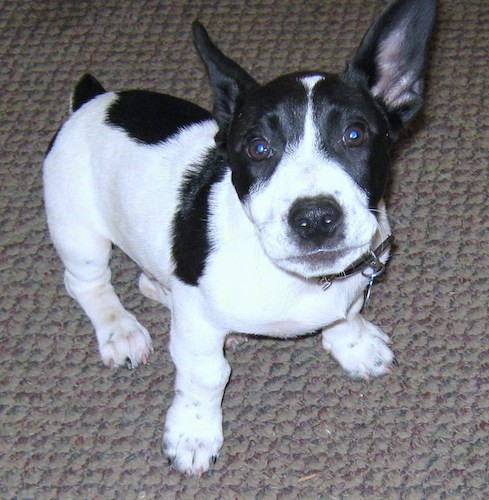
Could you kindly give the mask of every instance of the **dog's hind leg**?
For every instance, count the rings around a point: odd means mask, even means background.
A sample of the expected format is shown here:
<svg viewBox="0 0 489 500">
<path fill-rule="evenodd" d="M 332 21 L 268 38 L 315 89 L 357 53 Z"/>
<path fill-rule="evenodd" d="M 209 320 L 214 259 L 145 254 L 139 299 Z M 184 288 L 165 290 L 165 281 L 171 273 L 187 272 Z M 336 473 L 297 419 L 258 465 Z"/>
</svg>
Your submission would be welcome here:
<svg viewBox="0 0 489 500">
<path fill-rule="evenodd" d="M 72 229 L 59 221 L 55 226 L 51 225 L 51 234 L 56 247 L 65 266 L 65 285 L 70 295 L 76 299 L 89 317 L 95 329 L 101 357 L 104 364 L 112 367 L 126 365 L 132 368 L 141 363 L 146 363 L 150 354 L 153 350 L 150 336 L 145 328 L 139 324 L 133 315 L 126 311 L 113 290 L 109 265 L 111 249 L 111 241 L 101 236 L 91 228 L 82 228 L 78 225 Z"/>
<path fill-rule="evenodd" d="M 139 287 L 142 294 L 146 297 L 150 299 L 158 302 L 169 309 L 171 309 L 171 295 L 170 291 L 162 288 L 155 280 L 150 278 L 143 271 L 139 278 Z"/>
</svg>

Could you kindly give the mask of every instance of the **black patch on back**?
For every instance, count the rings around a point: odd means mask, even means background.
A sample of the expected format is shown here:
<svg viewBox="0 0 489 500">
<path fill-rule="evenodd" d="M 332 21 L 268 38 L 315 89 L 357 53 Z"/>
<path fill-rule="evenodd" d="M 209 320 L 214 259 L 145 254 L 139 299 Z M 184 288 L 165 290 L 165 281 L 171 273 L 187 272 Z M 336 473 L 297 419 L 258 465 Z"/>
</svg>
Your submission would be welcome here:
<svg viewBox="0 0 489 500">
<path fill-rule="evenodd" d="M 98 95 L 105 93 L 106 91 L 104 88 L 96 78 L 89 74 L 85 74 L 79 81 L 75 88 L 72 98 L 72 102 L 71 106 L 73 112 L 77 111 L 81 106 L 89 101 Z"/>
<path fill-rule="evenodd" d="M 210 113 L 197 105 L 175 97 L 145 90 L 131 90 L 120 92 L 116 101 L 109 107 L 106 120 L 107 124 L 123 129 L 131 138 L 146 144 L 154 144 L 164 141 L 184 127 L 196 123 L 202 122 L 212 118 Z"/>
<path fill-rule="evenodd" d="M 209 197 L 212 186 L 221 181 L 228 167 L 224 161 L 218 157 L 214 147 L 197 170 L 189 173 L 185 179 L 180 190 L 180 204 L 173 221 L 173 239 L 172 254 L 175 265 L 175 274 L 185 283 L 194 286 L 198 285 L 198 280 L 202 276 L 207 258 L 211 250 L 211 243 L 208 231 L 208 225 L 210 213 Z"/>
</svg>

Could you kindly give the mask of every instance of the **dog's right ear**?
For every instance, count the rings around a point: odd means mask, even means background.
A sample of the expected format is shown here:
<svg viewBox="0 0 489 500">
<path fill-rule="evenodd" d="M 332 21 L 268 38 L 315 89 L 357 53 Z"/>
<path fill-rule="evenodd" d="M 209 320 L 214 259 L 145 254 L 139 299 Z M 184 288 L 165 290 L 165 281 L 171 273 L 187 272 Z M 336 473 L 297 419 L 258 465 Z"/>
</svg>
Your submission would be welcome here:
<svg viewBox="0 0 489 500">
<path fill-rule="evenodd" d="M 205 65 L 210 82 L 214 98 L 214 117 L 218 124 L 219 128 L 219 134 L 222 140 L 227 133 L 230 121 L 237 107 L 247 93 L 260 86 L 251 76 L 234 61 L 224 55 L 215 45 L 211 40 L 206 30 L 202 24 L 195 20 L 192 26 L 193 31 L 194 43 L 198 53 Z"/>
</svg>

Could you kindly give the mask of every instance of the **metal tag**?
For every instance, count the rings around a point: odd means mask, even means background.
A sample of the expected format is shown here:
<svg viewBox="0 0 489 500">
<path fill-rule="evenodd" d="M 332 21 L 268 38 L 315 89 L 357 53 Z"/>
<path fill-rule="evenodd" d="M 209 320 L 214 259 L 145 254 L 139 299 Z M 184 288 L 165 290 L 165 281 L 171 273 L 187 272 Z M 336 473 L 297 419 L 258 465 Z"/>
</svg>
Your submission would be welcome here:
<svg viewBox="0 0 489 500">
<path fill-rule="evenodd" d="M 333 281 L 328 278 L 329 277 L 324 276 L 322 277 L 321 277 L 318 283 L 322 288 L 323 291 L 325 291 L 330 288 L 331 284 L 332 286 Z"/>
</svg>

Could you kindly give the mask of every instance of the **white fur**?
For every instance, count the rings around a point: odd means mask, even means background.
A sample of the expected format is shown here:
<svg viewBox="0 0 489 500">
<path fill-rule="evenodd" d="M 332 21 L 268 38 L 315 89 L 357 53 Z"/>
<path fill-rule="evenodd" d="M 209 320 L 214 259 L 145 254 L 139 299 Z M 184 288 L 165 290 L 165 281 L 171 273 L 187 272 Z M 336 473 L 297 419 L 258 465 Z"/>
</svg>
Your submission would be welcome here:
<svg viewBox="0 0 489 500">
<path fill-rule="evenodd" d="M 310 110 L 307 116 L 306 133 L 300 145 L 286 151 L 272 179 L 249 197 L 249 204 L 243 207 L 233 187 L 230 174 L 212 187 L 209 227 L 213 248 L 198 286 L 185 285 L 174 275 L 171 254 L 171 227 L 184 174 L 201 161 L 213 143 L 217 125 L 211 121 L 188 127 L 166 142 L 156 145 L 145 145 L 131 140 L 124 132 L 104 124 L 106 110 L 116 95 L 108 92 L 92 100 L 75 113 L 62 128 L 45 162 L 44 171 L 46 209 L 52 239 L 66 267 L 65 280 L 68 291 L 84 308 L 95 328 L 102 360 L 110 366 L 124 365 L 128 357 L 133 367 L 146 362 L 152 350 L 151 340 L 145 328 L 121 305 L 110 283 L 109 257 L 112 242 L 124 250 L 143 269 L 139 286 L 146 296 L 158 300 L 171 309 L 172 317 L 170 351 L 176 366 L 175 398 L 167 416 L 164 439 L 165 451 L 180 470 L 189 474 L 201 474 L 209 468 L 209 461 L 218 456 L 223 441 L 221 403 L 230 372 L 222 351 L 226 335 L 231 332 L 269 335 L 285 338 L 323 330 L 323 344 L 350 374 L 361 378 L 386 373 L 393 356 L 386 345 L 387 337 L 377 328 L 359 316 L 367 279 L 360 274 L 335 282 L 326 292 L 321 289 L 312 270 L 288 260 L 300 253 L 287 236 L 284 219 L 293 201 L 301 196 L 332 195 L 345 213 L 346 226 L 343 257 L 324 269 L 324 273 L 338 272 L 390 233 L 383 204 L 377 218 L 368 209 L 366 195 L 337 164 L 323 155 L 316 145 L 316 132 Z M 311 87 L 316 83 L 309 79 L 303 83 Z"/>
</svg>

